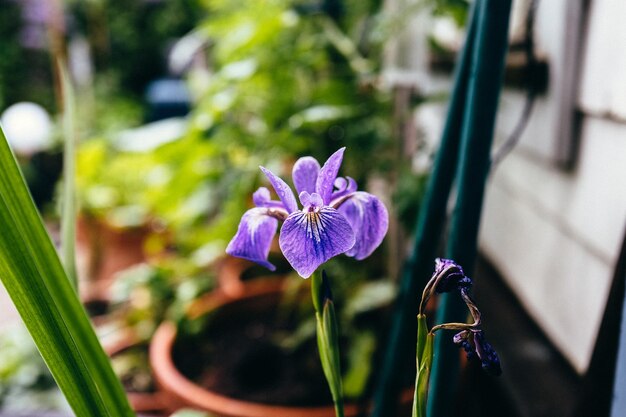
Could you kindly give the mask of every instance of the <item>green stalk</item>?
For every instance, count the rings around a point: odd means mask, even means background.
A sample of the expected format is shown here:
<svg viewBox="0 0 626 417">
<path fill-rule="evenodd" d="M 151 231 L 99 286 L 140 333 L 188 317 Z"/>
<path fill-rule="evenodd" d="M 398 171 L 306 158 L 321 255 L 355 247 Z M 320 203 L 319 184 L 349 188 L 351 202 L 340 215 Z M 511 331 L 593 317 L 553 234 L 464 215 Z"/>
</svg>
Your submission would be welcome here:
<svg viewBox="0 0 626 417">
<path fill-rule="evenodd" d="M 71 82 L 65 64 L 59 60 L 58 64 L 63 102 L 63 130 L 64 142 L 63 165 L 63 189 L 61 205 L 62 209 L 61 222 L 61 250 L 63 262 L 67 275 L 74 288 L 78 291 L 78 279 L 77 275 L 75 251 L 76 227 L 76 203 L 75 180 L 75 150 L 76 138 L 75 115 L 75 98 Z"/>
<path fill-rule="evenodd" d="M 344 417 L 343 400 L 343 392 L 341 375 L 339 341 L 337 321 L 333 302 L 329 295 L 330 290 L 326 281 L 318 270 L 312 275 L 311 290 L 317 325 L 317 337 L 318 349 L 322 367 L 330 389 L 335 409 L 336 417 Z"/>
<path fill-rule="evenodd" d="M 418 351 L 421 351 L 421 356 L 418 357 L 418 363 L 415 384 L 415 389 L 412 414 L 412 417 L 427 417 L 427 406 L 429 382 L 433 359 L 434 349 L 433 351 L 434 339 L 434 333 L 427 333 L 423 339 L 423 346 L 418 346 Z"/>
<path fill-rule="evenodd" d="M 467 85 L 476 29 L 476 6 L 474 5 L 469 18 L 466 41 L 457 65 L 452 95 L 439 149 L 436 158 L 418 218 L 412 255 L 404 266 L 400 283 L 399 294 L 392 320 L 389 341 L 387 345 L 383 364 L 374 394 L 374 409 L 371 417 L 386 417 L 394 413 L 399 393 L 402 388 L 404 374 L 403 369 L 407 365 L 401 361 L 409 354 L 408 350 L 413 345 L 415 330 L 413 318 L 417 314 L 420 290 L 425 286 L 432 271 L 436 251 L 446 218 L 446 207 L 456 171 L 456 162 L 458 157 L 461 131 L 461 122 L 464 117 Z"/>
<path fill-rule="evenodd" d="M 416 354 L 416 374 L 414 395 L 412 417 L 426 417 L 426 410 L 428 387 L 430 372 L 433 356 L 433 343 L 434 335 L 428 332 L 427 320 L 425 315 L 421 314 L 417 317 L 418 324 Z"/>
<path fill-rule="evenodd" d="M 426 341 L 428 332 L 428 328 L 426 316 L 422 314 L 417 316 L 417 337 L 416 352 L 417 370 L 419 370 L 421 365 L 422 356 L 424 355 L 424 351 L 426 346 Z"/>
<path fill-rule="evenodd" d="M 91 324 L 64 270 L 53 244 L 46 231 L 2 130 L 0 131 L 0 222 L 0 277 L 42 356 L 77 417 L 127 417 L 134 416 L 121 385 L 114 372 L 94 332 Z"/>
<path fill-rule="evenodd" d="M 477 43 L 474 52 L 466 106 L 468 110 L 463 121 L 463 130 L 461 156 L 459 163 L 459 180 L 457 201 L 451 225 L 451 231 L 447 249 L 447 256 L 463 265 L 467 271 L 472 271 L 477 251 L 477 241 L 484 191 L 490 164 L 490 155 L 499 96 L 503 77 L 508 40 L 509 18 L 512 0 L 477 0 L 479 13 Z M 437 355 L 433 364 L 432 387 L 430 395 L 428 412 L 430 416 L 445 417 L 453 415 L 452 407 L 459 367 L 458 348 L 446 337 L 438 338 L 435 347 Z M 436 322 L 445 323 L 465 320 L 467 314 L 464 303 L 456 297 L 451 297 L 445 294 L 441 301 Z"/>
</svg>

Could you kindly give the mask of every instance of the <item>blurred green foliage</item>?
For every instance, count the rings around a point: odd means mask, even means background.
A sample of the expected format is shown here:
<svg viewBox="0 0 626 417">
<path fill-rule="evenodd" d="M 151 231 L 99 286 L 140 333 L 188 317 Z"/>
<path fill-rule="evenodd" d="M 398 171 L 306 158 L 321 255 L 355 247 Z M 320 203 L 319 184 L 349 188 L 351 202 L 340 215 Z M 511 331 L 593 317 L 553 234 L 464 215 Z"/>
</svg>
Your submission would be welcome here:
<svg viewBox="0 0 626 417">
<path fill-rule="evenodd" d="M 357 74 L 350 65 L 349 57 L 343 56 L 332 43 L 330 34 L 323 23 L 329 17 L 320 12 L 297 9 L 298 2 L 279 0 L 265 1 L 209 1 L 208 17 L 198 30 L 213 43 L 209 53 L 214 70 L 204 85 L 192 89 L 198 98 L 191 129 L 212 130 L 211 136 L 229 146 L 254 150 L 254 154 L 293 159 L 304 154 L 313 155 L 322 161 L 339 147 L 348 146 L 345 169 L 358 179 L 364 179 L 366 171 L 360 162 L 366 157 L 374 170 L 386 169 L 384 157 L 388 158 L 390 107 L 389 95 L 375 88 L 372 81 L 374 74 Z M 360 11 L 362 20 L 374 11 L 364 11 L 363 2 L 350 1 L 345 4 L 345 10 Z M 346 36 L 345 40 L 354 44 L 357 50 L 366 26 L 358 25 L 354 38 Z M 371 68 L 376 69 L 379 57 L 374 55 Z M 344 20 L 359 21 L 355 15 Z"/>
<path fill-rule="evenodd" d="M 189 74 L 189 84 L 195 100 L 187 131 L 181 138 L 143 153 L 119 151 L 105 138 L 86 142 L 80 151 L 78 167 L 80 196 L 84 208 L 110 220 L 128 215 L 119 225 L 137 225 L 142 222 L 155 221 L 172 232 L 174 245 L 192 251 L 207 242 L 216 242 L 224 247 L 235 231 L 241 215 L 249 205 L 251 194 L 260 183 L 259 164 L 269 166 L 286 179 L 290 178 L 290 166 L 300 155 L 314 155 L 321 161 L 341 146 L 348 146 L 343 171 L 363 182 L 371 175 L 385 175 L 395 167 L 390 136 L 390 95 L 375 86 L 375 72 L 364 74 L 355 72 L 349 58 L 338 51 L 328 31 L 329 19 L 322 11 L 303 11 L 294 1 L 278 0 L 260 2 L 251 0 L 231 1 L 206 1 L 206 17 L 192 33 L 204 38 L 209 47 L 206 54 L 207 67 L 193 68 Z M 365 14 L 346 14 L 342 20 L 356 23 L 357 40 L 345 35 L 344 42 L 353 42 L 355 51 L 367 43 L 363 38 L 369 11 L 359 2 L 348 2 L 360 6 L 344 8 Z M 375 55 L 371 67 L 374 71 L 379 58 Z"/>
<path fill-rule="evenodd" d="M 459 27 L 463 27 L 466 20 L 469 9 L 470 2 L 467 0 L 428 0 L 432 2 L 434 7 L 433 12 L 434 16 L 439 15 L 451 16 Z"/>
</svg>

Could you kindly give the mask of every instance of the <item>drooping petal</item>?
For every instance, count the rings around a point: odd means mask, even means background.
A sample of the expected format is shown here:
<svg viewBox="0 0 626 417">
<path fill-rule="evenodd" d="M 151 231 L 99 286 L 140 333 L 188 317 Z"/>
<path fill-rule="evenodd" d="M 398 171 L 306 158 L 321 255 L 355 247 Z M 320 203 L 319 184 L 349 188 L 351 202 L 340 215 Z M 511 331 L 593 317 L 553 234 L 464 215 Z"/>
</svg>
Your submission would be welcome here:
<svg viewBox="0 0 626 417">
<path fill-rule="evenodd" d="M 244 213 L 239 225 L 237 232 L 228 245 L 225 252 L 230 255 L 250 260 L 259 264 L 271 270 L 275 270 L 275 266 L 267 260 L 272 240 L 276 233 L 278 222 L 275 218 L 271 217 L 267 214 L 268 210 L 264 208 L 252 208 Z"/>
<path fill-rule="evenodd" d="M 355 243 L 355 237 L 351 227 L 342 214 L 330 207 L 324 207 L 317 211 L 297 211 L 291 214 L 285 221 L 281 229 L 279 243 L 282 251 L 288 261 L 300 276 L 307 278 L 323 263 L 333 257 L 349 250 Z"/>
<path fill-rule="evenodd" d="M 493 347 L 485 339 L 484 332 L 480 331 L 474 333 L 474 342 L 477 355 L 481 362 L 482 368 L 488 373 L 495 376 L 501 375 L 502 371 L 498 355 Z"/>
<path fill-rule="evenodd" d="M 292 178 L 298 195 L 304 191 L 311 193 L 315 192 L 316 188 L 315 188 L 320 168 L 319 162 L 314 157 L 307 156 L 298 159 L 294 165 L 292 172 Z"/>
<path fill-rule="evenodd" d="M 338 208 L 339 212 L 344 215 L 354 231 L 356 239 L 356 243 L 351 249 L 346 252 L 346 255 L 354 257 L 359 261 L 367 257 L 380 245 L 386 234 L 388 227 L 388 213 L 386 208 L 380 200 L 371 194 L 364 192 L 356 192 Z"/>
<path fill-rule="evenodd" d="M 296 200 L 292 190 L 282 179 L 277 176 L 267 169 L 261 166 L 260 168 L 269 180 L 280 199 L 283 203 L 288 213 L 292 213 L 298 209 Z"/>
<path fill-rule="evenodd" d="M 331 155 L 320 170 L 316 182 L 316 191 L 322 198 L 325 204 L 329 205 L 335 180 L 342 162 L 345 146 Z"/>
</svg>

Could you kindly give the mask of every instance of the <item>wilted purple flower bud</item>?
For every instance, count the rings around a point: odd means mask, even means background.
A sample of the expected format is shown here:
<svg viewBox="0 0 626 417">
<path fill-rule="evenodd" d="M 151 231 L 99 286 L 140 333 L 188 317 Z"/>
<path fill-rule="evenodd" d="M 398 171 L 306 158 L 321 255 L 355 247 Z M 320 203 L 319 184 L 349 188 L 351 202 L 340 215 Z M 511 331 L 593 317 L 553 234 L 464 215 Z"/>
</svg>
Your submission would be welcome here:
<svg viewBox="0 0 626 417">
<path fill-rule="evenodd" d="M 460 347 L 464 349 L 468 360 L 472 360 L 476 355 L 476 353 L 473 345 L 470 341 L 470 330 L 464 330 L 454 335 L 453 342 Z"/>
<path fill-rule="evenodd" d="M 485 340 L 484 333 L 482 330 L 464 330 L 454 335 L 453 342 L 464 349 L 468 360 L 473 360 L 476 358 L 481 361 L 482 368 L 488 373 L 495 376 L 499 376 L 502 372 L 498 355 L 491 345 Z"/>
<path fill-rule="evenodd" d="M 467 340 L 469 336 L 469 330 L 463 330 L 453 336 L 453 343 L 459 345 L 466 341 L 468 341 Z"/>
<path fill-rule="evenodd" d="M 472 285 L 472 280 L 464 274 L 462 267 L 452 260 L 441 258 L 437 258 L 436 261 L 434 276 L 439 276 L 437 279 L 437 283 L 435 287 L 435 292 L 439 294 L 449 292 L 454 290 L 469 289 Z"/>
<path fill-rule="evenodd" d="M 476 349 L 476 352 L 482 364 L 482 368 L 488 373 L 495 376 L 499 376 L 502 372 L 499 358 L 495 350 L 485 339 L 482 330 L 474 334 L 474 341 Z"/>
</svg>

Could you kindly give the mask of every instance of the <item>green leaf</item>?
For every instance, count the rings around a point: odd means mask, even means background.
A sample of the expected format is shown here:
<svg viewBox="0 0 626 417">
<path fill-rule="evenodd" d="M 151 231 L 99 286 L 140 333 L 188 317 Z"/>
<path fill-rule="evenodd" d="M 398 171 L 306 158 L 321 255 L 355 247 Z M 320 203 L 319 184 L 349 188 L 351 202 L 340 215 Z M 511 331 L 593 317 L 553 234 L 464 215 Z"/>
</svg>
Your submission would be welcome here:
<svg viewBox="0 0 626 417">
<path fill-rule="evenodd" d="M 323 309 L 322 319 L 325 341 L 333 378 L 333 380 L 328 382 L 332 387 L 334 400 L 343 396 L 342 391 L 342 385 L 340 361 L 339 346 L 339 340 L 336 316 L 333 301 L 327 300 Z"/>
<path fill-rule="evenodd" d="M 365 330 L 367 331 L 359 331 L 351 338 L 350 349 L 348 353 L 347 369 L 343 378 L 343 392 L 346 397 L 355 398 L 361 397 L 366 390 L 372 371 L 374 365 L 373 360 L 378 345 L 376 336 L 373 331 Z"/>
<path fill-rule="evenodd" d="M 337 417 L 343 417 L 343 395 L 340 362 L 339 343 L 338 328 L 334 304 L 330 298 L 326 298 L 322 295 L 326 291 L 330 292 L 329 288 L 324 289 L 324 279 L 322 276 L 323 272 L 318 270 L 313 273 L 311 284 L 311 291 L 313 303 L 316 311 L 315 314 L 317 325 L 317 341 L 319 354 L 323 370 L 329 386 L 334 403 Z M 327 281 L 325 284 L 329 285 Z"/>
<path fill-rule="evenodd" d="M 0 277 L 47 365 L 76 415 L 80 417 L 121 417 L 134 416 L 121 385 L 113 371 L 84 310 L 63 268 L 54 246 L 45 229 L 2 130 L 0 129 L 0 229 Z"/>
<path fill-rule="evenodd" d="M 341 373 L 337 325 L 333 302 L 328 300 L 324 303 L 322 315 L 316 313 L 317 325 L 317 334 L 318 348 L 323 370 L 329 386 L 334 403 L 337 417 L 343 417 L 343 395 Z"/>
</svg>

